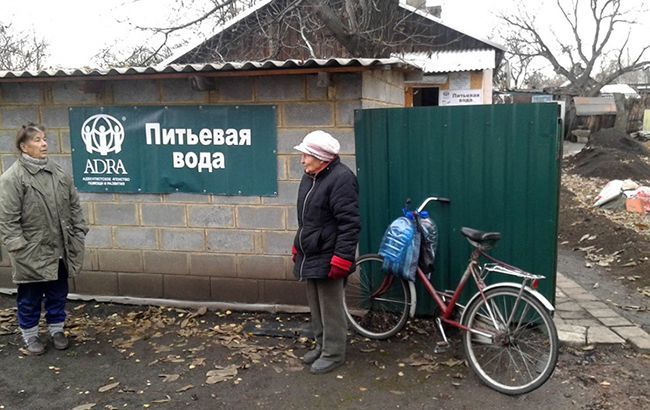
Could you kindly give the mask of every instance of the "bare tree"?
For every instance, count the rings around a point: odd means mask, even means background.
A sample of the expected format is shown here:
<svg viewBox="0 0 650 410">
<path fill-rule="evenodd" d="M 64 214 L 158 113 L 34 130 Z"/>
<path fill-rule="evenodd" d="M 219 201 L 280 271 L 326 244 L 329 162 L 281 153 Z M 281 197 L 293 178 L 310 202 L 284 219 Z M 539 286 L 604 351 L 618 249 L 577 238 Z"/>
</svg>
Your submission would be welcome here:
<svg viewBox="0 0 650 410">
<path fill-rule="evenodd" d="M 601 87 L 612 82 L 622 75 L 650 65 L 650 45 L 646 45 L 634 54 L 630 54 L 629 45 L 634 27 L 637 22 L 634 17 L 640 10 L 624 9 L 623 4 L 630 6 L 630 2 L 619 0 L 555 0 L 555 9 L 558 14 L 553 20 L 540 21 L 534 11 L 529 11 L 529 3 L 522 5 L 513 13 L 498 15 L 499 19 L 505 24 L 506 30 L 501 34 L 506 44 L 510 45 L 510 51 L 524 61 L 531 59 L 542 59 L 550 63 L 554 71 L 570 81 L 570 91 L 581 96 L 596 96 Z M 609 70 L 598 76 L 599 70 L 610 61 Z M 569 35 L 561 33 L 562 28 L 566 28 Z"/>
<path fill-rule="evenodd" d="M 530 76 L 537 70 L 532 70 L 530 66 L 534 59 L 532 56 L 522 54 L 518 43 L 513 43 L 509 44 L 505 44 L 507 51 L 501 66 L 497 68 L 497 80 L 499 88 L 506 90 L 512 88 L 517 89 L 524 88 L 529 76 Z"/>
<path fill-rule="evenodd" d="M 0 22 L 0 70 L 10 71 L 13 70 L 19 71 L 26 70 L 39 70 L 43 69 L 47 55 L 47 44 L 44 40 L 36 38 L 34 34 L 13 31 L 10 25 L 5 25 Z"/>
<path fill-rule="evenodd" d="M 186 63 L 295 58 L 366 57 L 372 58 L 387 57 L 394 51 L 426 51 L 438 48 L 485 47 L 484 43 L 453 30 L 444 30 L 426 19 L 414 18 L 413 13 L 399 6 L 399 0 L 276 0 L 259 8 L 247 18 L 232 24 L 227 32 L 206 39 L 204 43 L 189 52 L 182 62 Z M 234 15 L 252 5 L 253 0 L 210 0 L 212 6 L 203 13 L 190 19 L 168 27 L 148 28 L 160 34 L 166 43 L 173 34 L 199 24 L 211 26 L 214 32 Z M 201 0 L 183 0 L 193 2 Z"/>
<path fill-rule="evenodd" d="M 618 77 L 617 80 L 624 83 L 650 83 L 650 64 L 644 68 L 640 68 L 633 71 L 627 72 Z M 618 61 L 609 61 L 609 64 L 604 67 L 601 72 L 596 75 L 596 80 L 601 80 L 617 70 L 618 70 Z"/>
<path fill-rule="evenodd" d="M 202 36 L 200 27 L 205 26 L 215 28 L 221 26 L 255 4 L 258 0 L 177 0 L 175 4 L 169 11 L 169 24 L 165 26 L 152 26 L 128 21 L 135 29 L 152 33 L 153 37 L 157 39 L 152 47 L 146 46 L 136 48 L 133 52 L 138 58 L 116 58 L 110 47 L 101 50 L 95 57 L 95 61 L 103 64 L 116 65 L 114 64 L 126 65 L 130 62 L 137 62 L 147 65 L 155 64 L 170 56 L 172 51 L 181 47 L 189 41 L 184 37 L 193 37 Z M 173 41 L 180 36 L 181 41 Z"/>
<path fill-rule="evenodd" d="M 92 64 L 100 68 L 136 67 L 142 67 L 154 65 L 159 63 L 172 54 L 173 50 L 167 46 L 152 48 L 145 45 L 141 45 L 130 50 L 122 51 L 117 49 L 113 46 L 107 46 L 100 50 L 91 60 Z"/>
</svg>

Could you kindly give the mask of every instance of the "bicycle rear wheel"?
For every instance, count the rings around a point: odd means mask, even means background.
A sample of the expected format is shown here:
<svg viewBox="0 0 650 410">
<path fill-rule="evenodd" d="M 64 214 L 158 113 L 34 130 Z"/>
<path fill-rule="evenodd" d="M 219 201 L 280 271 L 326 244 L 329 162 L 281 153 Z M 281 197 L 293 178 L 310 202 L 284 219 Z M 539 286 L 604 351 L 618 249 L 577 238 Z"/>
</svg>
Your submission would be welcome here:
<svg viewBox="0 0 650 410">
<path fill-rule="evenodd" d="M 347 318 L 351 325 L 359 334 L 372 339 L 385 339 L 397 333 L 405 324 L 408 318 L 410 303 L 410 293 L 408 283 L 400 278 L 385 273 L 382 269 L 383 258 L 376 254 L 367 254 L 358 258 L 355 271 L 348 277 L 344 292 L 344 307 Z"/>
<path fill-rule="evenodd" d="M 517 289 L 503 287 L 490 290 L 484 293 L 485 298 L 478 298 L 467 307 L 465 324 L 469 329 L 484 332 L 479 334 L 466 331 L 463 337 L 464 349 L 470 366 L 482 381 L 490 387 L 502 393 L 513 395 L 527 393 L 540 387 L 553 373 L 557 361 L 558 347 L 558 337 L 551 315 L 539 301 L 525 292 L 518 301 L 519 293 Z"/>
</svg>

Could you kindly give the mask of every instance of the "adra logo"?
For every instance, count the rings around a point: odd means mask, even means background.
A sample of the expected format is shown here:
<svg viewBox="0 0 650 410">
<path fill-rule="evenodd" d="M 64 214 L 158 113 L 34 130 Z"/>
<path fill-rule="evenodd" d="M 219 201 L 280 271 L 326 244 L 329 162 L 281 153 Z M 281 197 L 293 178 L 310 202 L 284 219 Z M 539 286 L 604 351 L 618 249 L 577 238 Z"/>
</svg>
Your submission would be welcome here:
<svg viewBox="0 0 650 410">
<path fill-rule="evenodd" d="M 105 114 L 98 114 L 90 117 L 84 122 L 81 128 L 81 137 L 85 145 L 86 151 L 91 154 L 95 152 L 102 156 L 106 156 L 110 153 L 119 154 L 122 150 L 122 145 L 125 135 L 125 131 L 121 122 L 113 116 Z M 96 158 L 92 159 L 87 159 L 84 174 L 99 175 L 111 174 L 122 175 L 126 175 L 127 172 L 121 159 L 101 158 Z"/>
<path fill-rule="evenodd" d="M 124 139 L 125 133 L 123 125 L 115 117 L 105 114 L 98 114 L 88 118 L 83 124 L 81 130 L 81 136 L 88 153 L 96 152 L 105 157 L 109 152 L 119 153 L 121 150 L 121 146 Z"/>
</svg>

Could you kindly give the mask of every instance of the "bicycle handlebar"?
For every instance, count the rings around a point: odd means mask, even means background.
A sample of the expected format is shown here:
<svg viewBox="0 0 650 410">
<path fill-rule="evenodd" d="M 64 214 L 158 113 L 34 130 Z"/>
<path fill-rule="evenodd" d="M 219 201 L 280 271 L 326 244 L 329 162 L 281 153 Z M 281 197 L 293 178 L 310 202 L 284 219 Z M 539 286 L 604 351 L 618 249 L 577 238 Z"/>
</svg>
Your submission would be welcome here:
<svg viewBox="0 0 650 410">
<path fill-rule="evenodd" d="M 430 201 L 435 201 L 446 203 L 450 203 L 451 202 L 449 198 L 441 197 L 427 197 L 417 209 L 418 213 L 422 211 Z"/>
</svg>

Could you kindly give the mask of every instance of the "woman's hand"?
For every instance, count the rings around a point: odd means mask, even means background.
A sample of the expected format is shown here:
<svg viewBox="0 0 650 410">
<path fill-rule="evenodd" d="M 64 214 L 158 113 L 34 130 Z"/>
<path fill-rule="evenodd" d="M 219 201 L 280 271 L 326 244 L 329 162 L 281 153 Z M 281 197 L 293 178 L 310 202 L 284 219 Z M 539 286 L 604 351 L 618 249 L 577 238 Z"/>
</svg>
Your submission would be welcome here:
<svg viewBox="0 0 650 410">
<path fill-rule="evenodd" d="M 328 274 L 328 278 L 331 279 L 343 279 L 347 277 L 349 273 L 349 270 L 346 270 L 340 267 L 331 264 L 331 268 Z"/>
<path fill-rule="evenodd" d="M 328 278 L 333 279 L 342 279 L 346 278 L 349 274 L 352 266 L 352 262 L 341 258 L 335 255 L 334 255 L 330 261 L 331 266 L 330 270 L 328 274 Z"/>
</svg>

